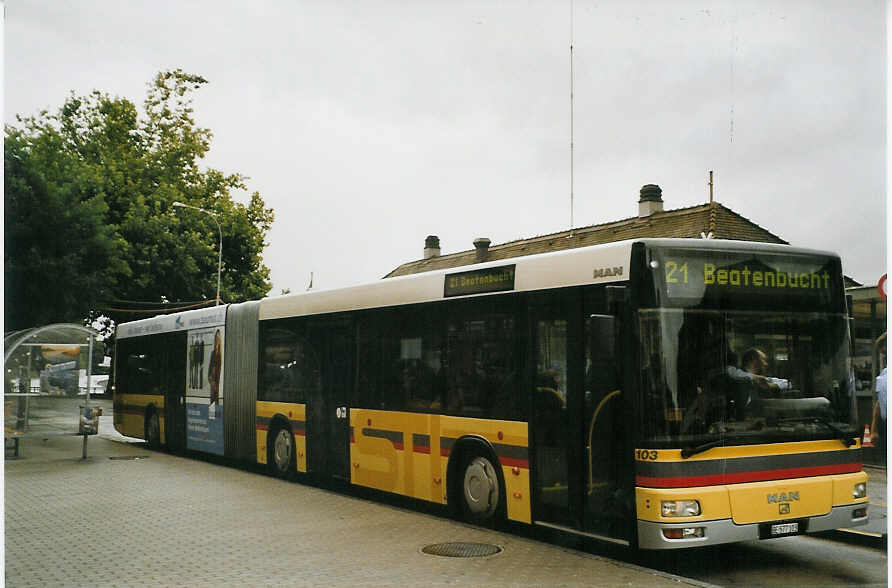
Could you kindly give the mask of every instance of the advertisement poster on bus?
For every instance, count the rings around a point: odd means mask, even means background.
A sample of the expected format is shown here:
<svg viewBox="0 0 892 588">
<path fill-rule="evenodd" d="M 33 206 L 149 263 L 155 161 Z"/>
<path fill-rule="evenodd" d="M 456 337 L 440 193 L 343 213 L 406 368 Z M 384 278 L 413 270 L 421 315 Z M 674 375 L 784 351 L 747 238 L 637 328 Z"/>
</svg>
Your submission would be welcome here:
<svg viewBox="0 0 892 588">
<path fill-rule="evenodd" d="M 223 455 L 224 451 L 223 432 L 223 389 L 222 382 L 223 366 L 224 326 L 217 326 L 209 328 L 190 330 L 187 341 L 186 408 L 187 448 Z"/>
</svg>

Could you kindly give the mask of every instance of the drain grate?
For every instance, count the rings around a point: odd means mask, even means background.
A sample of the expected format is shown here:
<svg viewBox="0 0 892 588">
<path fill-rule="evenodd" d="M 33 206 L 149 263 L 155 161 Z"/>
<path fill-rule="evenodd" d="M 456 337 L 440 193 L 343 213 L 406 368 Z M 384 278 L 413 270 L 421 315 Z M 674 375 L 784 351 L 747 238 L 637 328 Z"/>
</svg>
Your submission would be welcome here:
<svg viewBox="0 0 892 588">
<path fill-rule="evenodd" d="M 496 545 L 482 543 L 460 542 L 450 542 L 425 546 L 421 551 L 426 554 L 448 557 L 458 557 L 462 558 L 479 557 L 487 557 L 501 552 L 502 548 Z"/>
<path fill-rule="evenodd" d="M 113 456 L 108 458 L 111 460 L 135 460 L 146 459 L 151 456 L 145 455 L 133 455 L 131 456 Z"/>
</svg>

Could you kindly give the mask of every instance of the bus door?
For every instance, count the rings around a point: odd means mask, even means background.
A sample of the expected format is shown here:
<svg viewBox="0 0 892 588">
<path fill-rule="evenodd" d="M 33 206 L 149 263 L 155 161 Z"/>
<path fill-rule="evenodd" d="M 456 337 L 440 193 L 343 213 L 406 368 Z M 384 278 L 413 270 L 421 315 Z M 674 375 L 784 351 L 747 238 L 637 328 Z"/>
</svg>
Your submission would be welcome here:
<svg viewBox="0 0 892 588">
<path fill-rule="evenodd" d="M 585 505 L 584 530 L 600 537 L 624 542 L 629 540 L 629 496 L 620 483 L 621 452 L 623 447 L 623 428 L 620 424 L 622 417 L 624 399 L 619 379 L 619 359 L 616 355 L 618 331 L 616 317 L 596 313 L 601 308 L 591 306 L 588 299 L 585 306 L 583 400 L 583 498 Z"/>
<path fill-rule="evenodd" d="M 321 386 L 315 388 L 307 400 L 307 443 L 308 467 L 309 471 L 349 480 L 349 434 L 348 401 L 352 379 L 354 346 L 352 324 L 348 319 L 323 319 L 312 323 L 310 330 L 310 338 L 319 358 Z"/>
<path fill-rule="evenodd" d="M 531 345 L 529 352 L 532 383 L 531 443 L 533 448 L 532 479 L 534 490 L 533 519 L 539 524 L 611 539 L 622 532 L 608 512 L 616 490 L 616 470 L 617 456 L 613 418 L 621 396 L 609 375 L 613 359 L 613 344 L 607 350 L 603 344 L 613 339 L 613 317 L 593 315 L 579 290 L 545 295 L 531 299 L 529 328 Z"/>
<path fill-rule="evenodd" d="M 164 342 L 163 349 L 159 349 L 162 366 L 161 373 L 161 384 L 164 392 L 165 442 L 168 449 L 172 451 L 181 451 L 186 449 L 186 410 L 185 405 L 186 371 L 186 340 L 185 333 L 164 335 Z"/>
<path fill-rule="evenodd" d="M 574 372 L 579 372 L 578 350 L 580 339 L 570 318 L 574 299 L 566 293 L 537 296 L 531 299 L 529 328 L 532 345 L 529 354 L 532 373 L 532 406 L 531 435 L 534 496 L 533 517 L 535 522 L 575 529 L 581 528 L 581 490 L 578 464 L 581 460 L 581 436 L 579 378 Z"/>
</svg>

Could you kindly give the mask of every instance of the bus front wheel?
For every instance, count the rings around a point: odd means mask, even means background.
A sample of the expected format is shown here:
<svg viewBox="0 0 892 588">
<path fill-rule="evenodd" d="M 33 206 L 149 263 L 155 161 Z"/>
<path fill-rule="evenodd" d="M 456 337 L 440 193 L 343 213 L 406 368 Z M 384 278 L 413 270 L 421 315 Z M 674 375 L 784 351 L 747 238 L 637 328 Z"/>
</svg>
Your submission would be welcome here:
<svg viewBox="0 0 892 588">
<path fill-rule="evenodd" d="M 462 486 L 462 505 L 465 516 L 472 521 L 480 523 L 492 520 L 500 508 L 502 501 L 501 481 L 496 469 L 490 459 L 478 454 L 472 454 L 466 461 L 463 469 Z"/>
</svg>

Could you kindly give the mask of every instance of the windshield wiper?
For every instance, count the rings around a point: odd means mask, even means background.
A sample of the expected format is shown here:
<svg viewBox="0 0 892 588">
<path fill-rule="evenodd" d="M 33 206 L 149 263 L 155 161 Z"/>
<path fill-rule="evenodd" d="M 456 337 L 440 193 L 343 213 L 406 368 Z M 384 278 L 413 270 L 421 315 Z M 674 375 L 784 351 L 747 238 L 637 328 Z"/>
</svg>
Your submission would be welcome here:
<svg viewBox="0 0 892 588">
<path fill-rule="evenodd" d="M 789 418 L 778 419 L 778 424 L 787 423 L 810 423 L 819 424 L 824 426 L 835 434 L 840 441 L 848 447 L 854 446 L 856 442 L 853 437 L 832 423 L 821 417 L 791 417 Z M 682 448 L 681 457 L 687 459 L 693 456 L 713 448 L 726 445 L 727 443 L 750 438 L 749 436 L 735 435 L 725 435 L 707 442 L 691 447 Z"/>
<path fill-rule="evenodd" d="M 778 424 L 789 423 L 808 423 L 821 424 L 836 434 L 838 439 L 846 445 L 846 447 L 850 447 L 856 444 L 855 439 L 844 431 L 826 419 L 819 417 L 790 417 L 786 418 L 778 419 Z"/>
<path fill-rule="evenodd" d="M 725 445 L 729 441 L 736 441 L 745 438 L 750 438 L 739 435 L 726 435 L 716 439 L 712 440 L 696 446 L 683 448 L 681 452 L 681 458 L 686 459 L 713 448 Z"/>
</svg>

